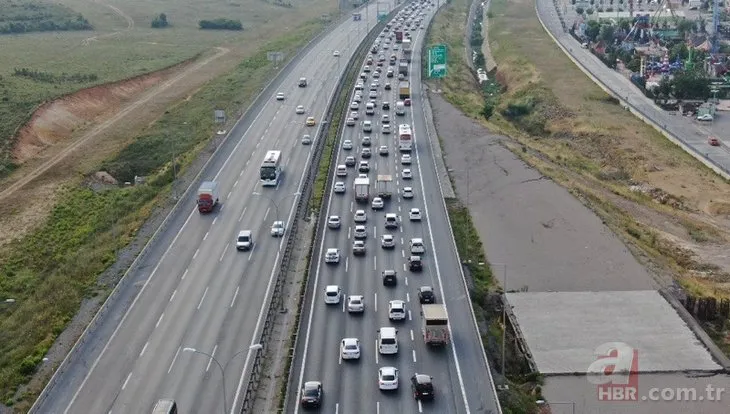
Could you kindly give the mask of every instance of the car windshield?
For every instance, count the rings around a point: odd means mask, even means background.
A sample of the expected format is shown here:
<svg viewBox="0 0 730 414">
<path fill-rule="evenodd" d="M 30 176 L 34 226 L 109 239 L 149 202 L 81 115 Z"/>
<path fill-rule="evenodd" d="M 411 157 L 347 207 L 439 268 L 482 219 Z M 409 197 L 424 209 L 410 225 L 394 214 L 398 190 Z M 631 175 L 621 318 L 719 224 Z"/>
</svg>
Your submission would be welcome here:
<svg viewBox="0 0 730 414">
<path fill-rule="evenodd" d="M 317 388 L 305 388 L 304 392 L 304 396 L 309 397 L 317 397 L 318 393 L 318 392 Z"/>
<path fill-rule="evenodd" d="M 387 381 L 391 381 L 395 379 L 395 376 L 391 374 L 387 374 L 383 375 L 383 380 Z"/>
<path fill-rule="evenodd" d="M 345 349 L 350 350 L 356 350 L 357 348 L 357 346 L 352 344 L 348 345 L 347 346 L 346 344 Z"/>
<path fill-rule="evenodd" d="M 238 241 L 243 242 L 245 242 L 249 240 L 248 236 L 239 236 Z"/>
</svg>

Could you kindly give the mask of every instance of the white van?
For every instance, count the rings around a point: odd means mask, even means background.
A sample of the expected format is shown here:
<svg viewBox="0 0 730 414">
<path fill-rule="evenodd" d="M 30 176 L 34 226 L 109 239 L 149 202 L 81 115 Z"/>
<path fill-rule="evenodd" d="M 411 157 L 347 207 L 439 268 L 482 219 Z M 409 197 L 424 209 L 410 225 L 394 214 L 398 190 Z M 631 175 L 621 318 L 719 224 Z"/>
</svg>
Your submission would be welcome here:
<svg viewBox="0 0 730 414">
<path fill-rule="evenodd" d="M 396 107 L 395 109 L 396 115 L 400 116 L 404 116 L 405 114 L 405 105 L 403 101 L 397 101 L 396 103 Z"/>
<path fill-rule="evenodd" d="M 362 128 L 363 132 L 372 132 L 372 125 L 371 121 L 367 120 L 364 120 L 362 124 Z"/>
<path fill-rule="evenodd" d="M 340 165 L 338 165 L 336 169 L 336 175 L 340 177 L 348 176 L 347 175 L 347 169 L 346 165 L 342 164 Z"/>
<path fill-rule="evenodd" d="M 378 348 L 380 354 L 386 354 L 390 355 L 398 353 L 398 347 L 397 330 L 392 327 L 381 327 L 378 331 Z"/>
<path fill-rule="evenodd" d="M 424 254 L 425 252 L 425 247 L 421 238 L 412 238 L 410 241 L 410 250 L 411 254 Z"/>
<path fill-rule="evenodd" d="M 366 115 L 374 115 L 375 113 L 375 104 L 372 102 L 368 102 L 366 105 L 366 109 L 365 111 Z"/>
</svg>

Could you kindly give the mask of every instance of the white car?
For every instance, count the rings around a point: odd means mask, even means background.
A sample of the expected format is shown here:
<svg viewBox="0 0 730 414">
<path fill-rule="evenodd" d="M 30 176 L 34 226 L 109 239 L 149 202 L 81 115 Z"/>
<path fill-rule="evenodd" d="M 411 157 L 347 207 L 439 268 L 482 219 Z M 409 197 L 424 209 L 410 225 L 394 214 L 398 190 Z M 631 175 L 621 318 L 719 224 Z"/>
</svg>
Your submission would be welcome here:
<svg viewBox="0 0 730 414">
<path fill-rule="evenodd" d="M 389 151 L 388 146 L 384 145 L 383 145 L 379 147 L 379 154 L 383 156 L 387 156 L 389 153 Z"/>
<path fill-rule="evenodd" d="M 355 101 L 353 101 L 350 106 L 350 109 L 353 110 L 359 110 L 359 103 Z"/>
<path fill-rule="evenodd" d="M 334 193 L 345 193 L 346 191 L 346 187 L 344 182 L 339 181 L 335 183 L 334 188 Z"/>
<path fill-rule="evenodd" d="M 341 340 L 340 351 L 340 355 L 343 360 L 356 359 L 360 359 L 360 346 L 358 338 L 345 338 Z"/>
<path fill-rule="evenodd" d="M 285 232 L 284 222 L 282 221 L 274 221 L 274 222 L 271 227 L 271 235 L 275 237 L 283 236 Z"/>
<path fill-rule="evenodd" d="M 351 140 L 348 139 L 348 140 L 343 141 L 342 148 L 345 150 L 350 150 L 353 148 L 353 144 Z"/>
<path fill-rule="evenodd" d="M 338 285 L 328 285 L 325 289 L 325 299 L 324 297 L 325 304 L 339 304 L 341 296 L 341 290 Z"/>
<path fill-rule="evenodd" d="M 402 197 L 405 199 L 411 199 L 414 197 L 413 190 L 411 187 L 404 187 L 402 193 Z"/>
<path fill-rule="evenodd" d="M 299 104 L 296 108 L 296 114 L 303 114 L 305 113 L 305 109 L 304 106 L 300 105 Z"/>
<path fill-rule="evenodd" d="M 339 165 L 338 165 L 336 172 L 336 175 L 342 177 L 347 176 L 347 166 L 343 164 Z"/>
<path fill-rule="evenodd" d="M 304 134 L 302 137 L 301 143 L 304 145 L 310 145 L 311 143 L 311 136 L 308 134 Z"/>
<path fill-rule="evenodd" d="M 339 263 L 340 259 L 340 253 L 339 249 L 335 248 L 330 248 L 326 250 L 325 258 L 325 262 L 328 263 Z"/>
<path fill-rule="evenodd" d="M 349 126 L 355 126 L 356 122 L 352 117 L 348 117 L 346 120 L 346 125 Z"/>
<path fill-rule="evenodd" d="M 357 120 L 359 119 L 359 113 L 356 111 L 352 111 L 350 114 L 350 118 L 354 118 L 352 119 Z"/>
<path fill-rule="evenodd" d="M 354 222 L 363 223 L 365 223 L 367 220 L 367 216 L 364 210 L 356 210 L 355 214 L 354 215 Z"/>
<path fill-rule="evenodd" d="M 421 214 L 420 210 L 417 208 L 411 208 L 409 212 L 409 219 L 412 221 L 420 221 L 422 217 Z"/>
<path fill-rule="evenodd" d="M 405 302 L 401 300 L 390 300 L 388 308 L 388 316 L 389 320 L 393 321 L 400 320 L 406 320 L 406 313 Z"/>
<path fill-rule="evenodd" d="M 285 96 L 283 92 L 278 92 L 276 96 L 276 100 L 280 100 L 280 101 L 285 99 Z"/>
<path fill-rule="evenodd" d="M 340 56 L 340 52 L 337 50 L 336 49 L 333 53 L 334 58 L 335 57 L 339 57 Z"/>
<path fill-rule="evenodd" d="M 390 234 L 384 234 L 382 235 L 381 236 L 381 244 L 382 248 L 394 248 L 395 246 L 395 241 L 394 237 Z"/>
<path fill-rule="evenodd" d="M 389 134 L 391 133 L 391 129 L 390 124 L 383 124 L 381 127 L 381 133 L 384 134 Z"/>
<path fill-rule="evenodd" d="M 412 179 L 412 173 L 410 169 L 406 168 L 407 169 L 403 169 L 401 175 L 403 179 Z"/>
<path fill-rule="evenodd" d="M 353 99 L 354 103 L 360 103 L 362 100 L 362 95 L 360 93 L 356 93 Z"/>
<path fill-rule="evenodd" d="M 349 313 L 359 313 L 364 312 L 364 297 L 361 295 L 349 295 L 347 302 L 347 309 Z"/>
<path fill-rule="evenodd" d="M 367 237 L 367 230 L 365 225 L 356 225 L 354 229 L 354 238 L 357 239 L 366 239 Z"/>
<path fill-rule="evenodd" d="M 385 367 L 381 367 L 378 371 L 378 381 L 379 389 L 384 391 L 391 390 L 397 390 L 399 384 L 398 369 L 394 367 L 387 366 Z"/>
<path fill-rule="evenodd" d="M 339 229 L 341 225 L 341 220 L 339 216 L 335 215 L 331 215 L 328 219 L 328 227 L 332 229 Z"/>
<path fill-rule="evenodd" d="M 403 154 L 401 157 L 401 164 L 408 165 L 410 165 L 412 160 L 410 154 Z"/>
<path fill-rule="evenodd" d="M 378 210 L 384 208 L 384 203 L 382 198 L 380 197 L 374 197 L 372 201 L 371 205 L 374 210 Z"/>
<path fill-rule="evenodd" d="M 370 99 L 376 99 L 377 97 L 377 91 L 373 91 L 371 90 L 368 95 Z M 377 72 L 372 76 L 377 76 Z"/>
<path fill-rule="evenodd" d="M 383 114 L 381 118 L 381 123 L 384 124 L 389 124 L 390 122 L 389 116 L 387 114 Z"/>
</svg>

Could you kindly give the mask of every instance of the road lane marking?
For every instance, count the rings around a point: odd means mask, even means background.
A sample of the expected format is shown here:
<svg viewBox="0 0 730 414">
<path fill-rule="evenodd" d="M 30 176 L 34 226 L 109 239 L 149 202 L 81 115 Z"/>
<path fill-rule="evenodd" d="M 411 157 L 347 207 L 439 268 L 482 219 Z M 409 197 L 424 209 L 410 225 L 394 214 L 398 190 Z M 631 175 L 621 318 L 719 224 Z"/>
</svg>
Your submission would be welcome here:
<svg viewBox="0 0 730 414">
<path fill-rule="evenodd" d="M 412 352 L 413 362 L 416 363 L 417 361 L 416 355 L 416 351 L 414 350 L 412 350 Z"/>
<path fill-rule="evenodd" d="M 251 261 L 252 256 L 257 244 L 255 243 L 254 243 L 249 254 L 248 261 Z M 274 267 L 276 267 L 275 265 Z"/>
<path fill-rule="evenodd" d="M 400 238 L 401 244 L 404 244 L 404 239 L 402 237 Z"/>
<path fill-rule="evenodd" d="M 208 237 L 209 233 L 210 232 L 206 232 L 203 238 L 203 241 L 206 241 Z"/>
<path fill-rule="evenodd" d="M 404 281 L 406 286 L 408 286 L 408 278 L 409 277 L 405 276 Z"/>
<path fill-rule="evenodd" d="M 401 249 L 402 257 L 405 258 L 405 253 L 404 249 Z"/>
<path fill-rule="evenodd" d="M 338 364 L 341 365 L 343 360 L 342 359 L 342 352 L 339 352 L 338 359 Z"/>
<path fill-rule="evenodd" d="M 238 219 L 238 222 L 242 222 L 241 221 L 246 212 L 247 208 L 248 207 L 245 207 Z"/>
<path fill-rule="evenodd" d="M 373 226 L 373 235 L 376 240 L 377 238 L 377 227 L 375 226 Z"/>
<path fill-rule="evenodd" d="M 232 193 L 232 191 L 228 191 L 230 192 L 228 193 L 226 199 L 230 199 L 230 197 Z"/>
<path fill-rule="evenodd" d="M 350 212 L 353 212 L 354 204 L 351 200 L 350 207 Z"/>
<path fill-rule="evenodd" d="M 411 310 L 408 310 L 408 320 L 411 321 L 412 321 L 412 315 Z"/>
<path fill-rule="evenodd" d="M 197 256 L 199 252 L 199 248 L 197 249 L 196 250 L 196 251 L 193 256 L 193 258 L 194 260 Z"/>
<path fill-rule="evenodd" d="M 163 312 L 158 319 L 155 325 L 155 328 L 157 328 L 160 324 L 164 317 L 165 313 Z"/>
<path fill-rule="evenodd" d="M 223 204 L 221 204 L 219 211 L 220 212 L 222 212 L 224 209 L 226 205 L 224 202 Z"/>
<path fill-rule="evenodd" d="M 418 412 L 421 413 L 423 412 L 423 409 L 421 400 L 420 399 L 417 401 L 418 405 Z"/>
<path fill-rule="evenodd" d="M 144 354 L 149 344 L 149 341 L 147 341 L 144 346 L 142 350 L 139 355 L 139 357 L 142 357 Z"/>
<path fill-rule="evenodd" d="M 375 356 L 376 366 L 379 362 L 379 357 L 378 346 L 378 342 L 376 339 L 375 344 Z"/>
<path fill-rule="evenodd" d="M 349 264 L 349 258 L 350 257 L 346 258 L 345 265 L 345 272 L 348 272 Z"/>
<path fill-rule="evenodd" d="M 203 303 L 209 289 L 209 288 L 207 285 L 206 288 L 203 294 L 197 307 L 198 311 L 200 309 Z"/>
<path fill-rule="evenodd" d="M 414 333 L 413 329 L 410 329 L 410 337 L 411 341 L 414 341 Z"/>
<path fill-rule="evenodd" d="M 376 414 L 379 414 L 380 412 L 380 406 L 379 402 L 380 401 L 376 402 Z"/>
<path fill-rule="evenodd" d="M 377 312 L 377 302 L 378 304 L 377 297 L 377 293 L 374 293 L 374 311 Z"/>
<path fill-rule="evenodd" d="M 239 182 L 239 180 L 236 180 L 234 183 L 233 187 L 236 187 Z"/>
<path fill-rule="evenodd" d="M 401 212 L 402 210 L 400 204 L 398 207 L 398 211 Z"/>
<path fill-rule="evenodd" d="M 217 349 L 217 343 L 214 347 L 212 352 L 205 370 L 205 372 L 208 372 L 212 362 L 215 356 Z"/>
<path fill-rule="evenodd" d="M 172 302 L 177 292 L 177 289 L 175 289 L 172 294 L 169 300 L 169 302 Z"/>
<path fill-rule="evenodd" d="M 184 280 L 187 275 L 189 271 L 189 268 L 186 268 L 181 278 L 181 280 Z"/>
<path fill-rule="evenodd" d="M 179 346 L 170 365 L 167 372 L 169 374 L 171 371 L 173 367 L 180 352 L 181 348 Z"/>
<path fill-rule="evenodd" d="M 217 220 L 218 217 L 215 217 L 211 225 L 212 226 L 216 224 Z"/>
<path fill-rule="evenodd" d="M 240 178 L 243 174 L 245 170 L 245 168 L 241 170 L 239 174 L 239 176 Z"/>
<path fill-rule="evenodd" d="M 123 390 L 125 389 L 132 375 L 132 372 L 130 372 L 126 378 L 121 388 Z"/>
<path fill-rule="evenodd" d="M 269 207 L 268 207 L 265 213 L 264 220 L 263 218 L 264 223 L 266 221 L 271 208 Z"/>
<path fill-rule="evenodd" d="M 227 243 L 219 259 L 219 262 L 223 262 L 222 261 L 225 255 L 230 244 L 231 243 Z"/>
<path fill-rule="evenodd" d="M 345 312 L 346 312 L 346 301 L 347 295 L 343 294 L 341 299 L 342 301 L 342 311 Z"/>
<path fill-rule="evenodd" d="M 377 270 L 377 256 L 374 256 L 373 259 L 373 270 Z"/>
<path fill-rule="evenodd" d="M 408 292 L 406 292 L 406 301 L 409 302 L 410 302 L 410 296 Z M 410 315 L 410 311 L 409 309 L 409 313 Z"/>
<path fill-rule="evenodd" d="M 404 272 L 407 271 L 406 265 L 407 264 L 403 263 L 403 270 Z"/>
<path fill-rule="evenodd" d="M 348 227 L 348 232 L 347 239 L 350 240 L 351 236 L 351 232 L 352 228 L 350 227 Z"/>
<path fill-rule="evenodd" d="M 338 414 L 339 410 L 339 403 L 336 403 L 335 408 L 335 414 Z"/>
<path fill-rule="evenodd" d="M 238 294 L 239 292 L 240 286 L 241 285 L 237 286 L 233 297 L 230 303 L 230 306 L 228 307 L 232 308 L 234 304 Z"/>
</svg>

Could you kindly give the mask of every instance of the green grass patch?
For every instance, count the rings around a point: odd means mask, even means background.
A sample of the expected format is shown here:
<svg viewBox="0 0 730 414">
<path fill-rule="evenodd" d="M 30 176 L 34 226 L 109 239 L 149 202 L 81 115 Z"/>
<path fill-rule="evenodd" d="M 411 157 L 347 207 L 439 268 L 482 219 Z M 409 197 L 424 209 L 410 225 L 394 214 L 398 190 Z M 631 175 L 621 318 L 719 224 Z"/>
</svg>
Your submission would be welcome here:
<svg viewBox="0 0 730 414">
<path fill-rule="evenodd" d="M 18 0 L 0 0 L 0 34 L 20 34 L 33 32 L 84 30 L 90 30 L 94 28 L 84 16 L 61 3 L 47 3 L 38 1 Z"/>
<path fill-rule="evenodd" d="M 212 108 L 221 108 L 232 114 L 253 99 L 263 85 L 274 73 L 273 64 L 265 58 L 268 51 L 284 51 L 290 56 L 323 28 L 319 20 L 308 23 L 272 41 L 244 61 L 233 71 L 208 83 L 191 98 L 170 109 L 159 121 L 153 124 L 128 147 L 104 165 L 125 181 L 136 175 L 149 175 L 147 185 L 96 192 L 84 187 L 67 188 L 50 216 L 40 228 L 0 252 L 0 298 L 14 298 L 17 302 L 6 313 L 0 313 L 0 401 L 24 411 L 37 390 L 33 390 L 19 402 L 14 399 L 19 386 L 26 383 L 49 348 L 77 311 L 85 296 L 100 294 L 96 285 L 98 275 L 114 262 L 116 249 L 126 245 L 150 213 L 158 195 L 166 194 L 172 179 L 170 159 L 173 141 L 181 171 L 185 168 L 214 132 Z"/>
</svg>

